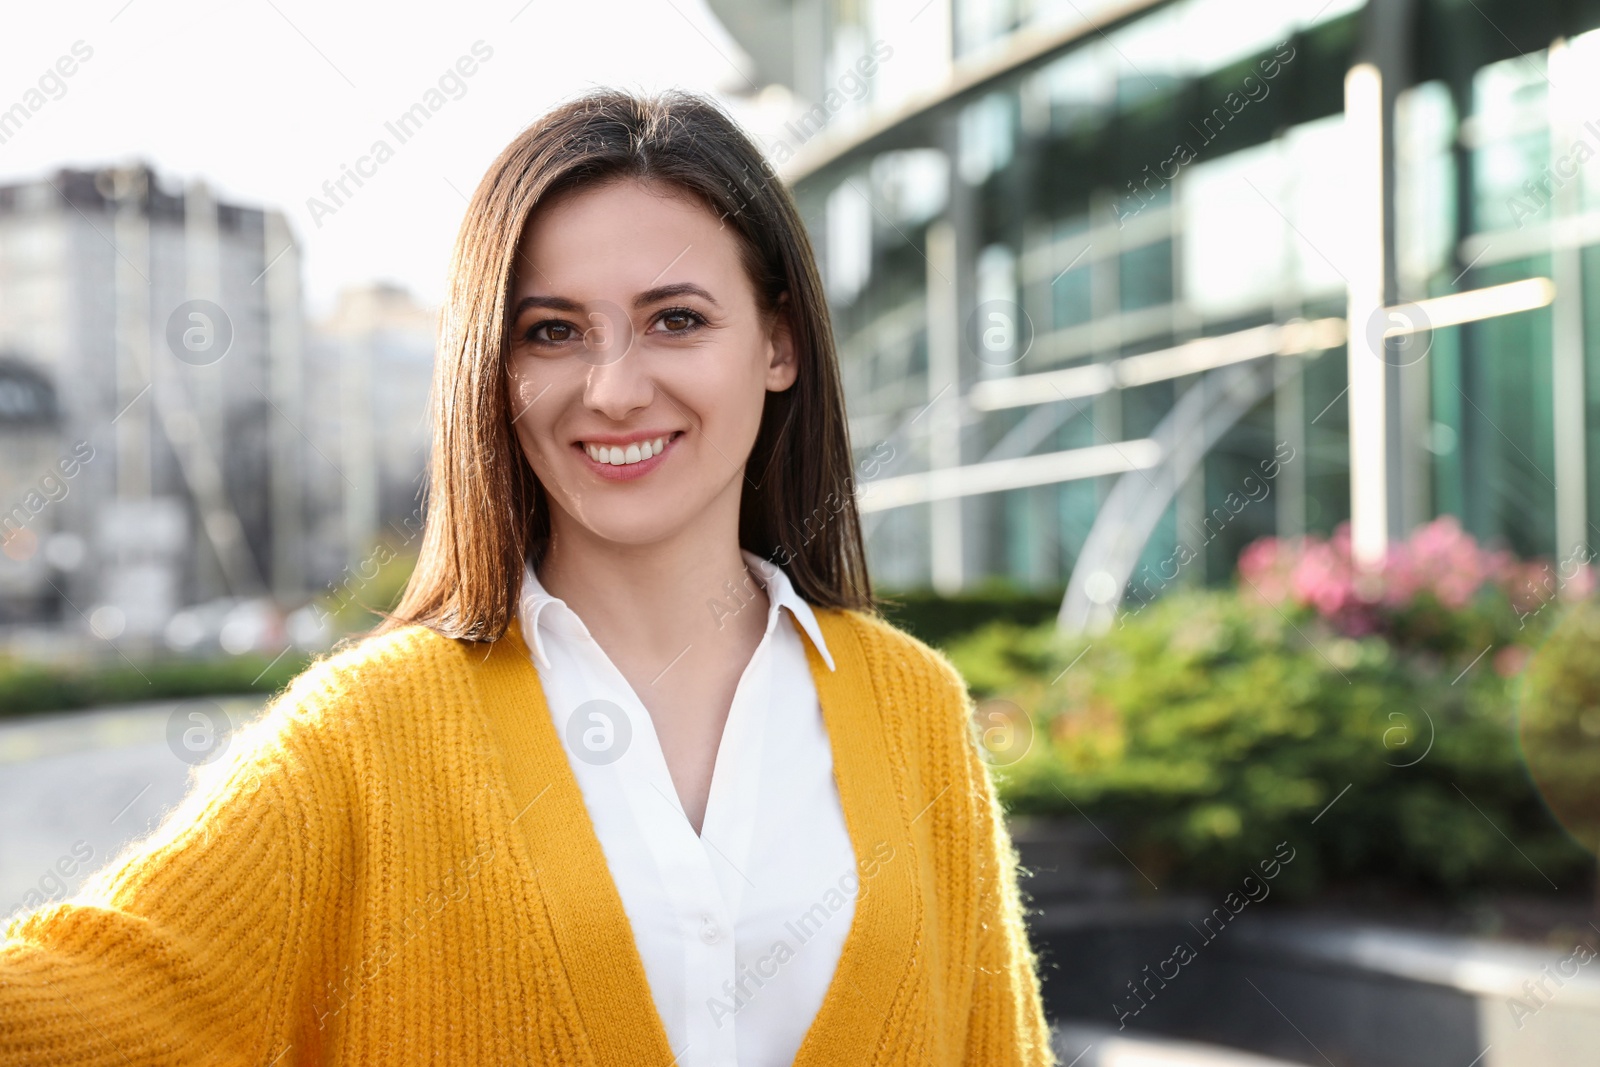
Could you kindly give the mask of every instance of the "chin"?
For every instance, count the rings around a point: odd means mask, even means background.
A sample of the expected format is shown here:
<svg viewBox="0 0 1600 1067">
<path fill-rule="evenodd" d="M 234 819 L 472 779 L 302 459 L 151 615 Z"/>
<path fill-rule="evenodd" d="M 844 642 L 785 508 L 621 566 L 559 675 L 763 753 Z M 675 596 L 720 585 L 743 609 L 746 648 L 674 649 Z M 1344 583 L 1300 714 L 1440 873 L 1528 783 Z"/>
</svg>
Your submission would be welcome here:
<svg viewBox="0 0 1600 1067">
<path fill-rule="evenodd" d="M 652 507 L 641 501 L 622 506 L 593 509 L 577 520 L 592 535 L 600 540 L 618 545 L 643 546 L 669 540 L 687 524 L 694 511 L 683 508 L 681 501 L 676 501 L 670 516 L 664 513 L 669 509 Z"/>
</svg>

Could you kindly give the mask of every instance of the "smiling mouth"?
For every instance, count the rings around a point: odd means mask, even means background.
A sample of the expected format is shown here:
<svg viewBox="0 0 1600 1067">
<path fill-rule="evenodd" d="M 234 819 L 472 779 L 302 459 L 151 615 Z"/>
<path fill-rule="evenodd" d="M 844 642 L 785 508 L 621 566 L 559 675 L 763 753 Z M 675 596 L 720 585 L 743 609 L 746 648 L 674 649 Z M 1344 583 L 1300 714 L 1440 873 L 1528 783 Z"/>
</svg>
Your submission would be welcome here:
<svg viewBox="0 0 1600 1067">
<path fill-rule="evenodd" d="M 681 430 L 657 438 L 631 443 L 625 446 L 598 444 L 580 441 L 576 443 L 593 460 L 598 463 L 624 467 L 644 462 L 662 453 L 671 442 L 683 434 Z"/>
</svg>

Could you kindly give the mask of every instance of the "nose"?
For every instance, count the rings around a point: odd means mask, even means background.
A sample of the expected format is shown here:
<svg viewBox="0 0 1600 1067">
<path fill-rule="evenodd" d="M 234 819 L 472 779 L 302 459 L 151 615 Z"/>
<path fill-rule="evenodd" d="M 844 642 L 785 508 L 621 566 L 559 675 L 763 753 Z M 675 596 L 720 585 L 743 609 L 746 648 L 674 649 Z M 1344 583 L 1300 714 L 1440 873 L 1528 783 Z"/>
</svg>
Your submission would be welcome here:
<svg viewBox="0 0 1600 1067">
<path fill-rule="evenodd" d="M 655 389 L 644 355 L 637 345 L 614 335 L 590 346 L 591 365 L 587 368 L 584 399 L 587 407 L 615 421 L 623 421 L 630 413 L 647 406 L 653 398 Z"/>
</svg>

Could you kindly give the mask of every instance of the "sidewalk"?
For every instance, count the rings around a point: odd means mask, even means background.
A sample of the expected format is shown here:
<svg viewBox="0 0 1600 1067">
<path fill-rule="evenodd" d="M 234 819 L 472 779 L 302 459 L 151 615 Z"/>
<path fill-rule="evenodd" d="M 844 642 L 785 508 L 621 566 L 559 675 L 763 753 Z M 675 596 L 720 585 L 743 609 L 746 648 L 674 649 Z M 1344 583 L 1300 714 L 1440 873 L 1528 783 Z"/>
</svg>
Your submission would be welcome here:
<svg viewBox="0 0 1600 1067">
<path fill-rule="evenodd" d="M 1175 1040 L 1125 1031 L 1061 1022 L 1052 1029 L 1052 1046 L 1062 1067 L 1301 1067 L 1288 1061 L 1217 1046 Z"/>
<path fill-rule="evenodd" d="M 165 701 L 0 721 L 0 918 L 74 892 L 86 876 L 103 867 L 122 847 L 154 828 L 162 815 L 183 798 L 191 765 L 178 757 L 167 739 L 173 711 L 192 701 Z M 261 699 L 224 697 L 214 700 L 237 725 L 260 711 Z"/>
</svg>

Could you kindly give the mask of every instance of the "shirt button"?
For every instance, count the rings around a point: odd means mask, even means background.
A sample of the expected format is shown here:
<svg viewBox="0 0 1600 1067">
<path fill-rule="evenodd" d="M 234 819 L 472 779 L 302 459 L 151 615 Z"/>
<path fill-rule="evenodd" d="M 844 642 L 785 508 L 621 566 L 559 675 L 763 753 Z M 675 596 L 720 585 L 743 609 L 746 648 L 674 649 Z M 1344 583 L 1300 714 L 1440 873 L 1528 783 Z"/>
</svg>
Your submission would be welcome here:
<svg viewBox="0 0 1600 1067">
<path fill-rule="evenodd" d="M 722 934 L 720 928 L 712 917 L 705 915 L 700 933 L 701 940 L 708 945 L 715 944 L 721 940 Z"/>
</svg>

